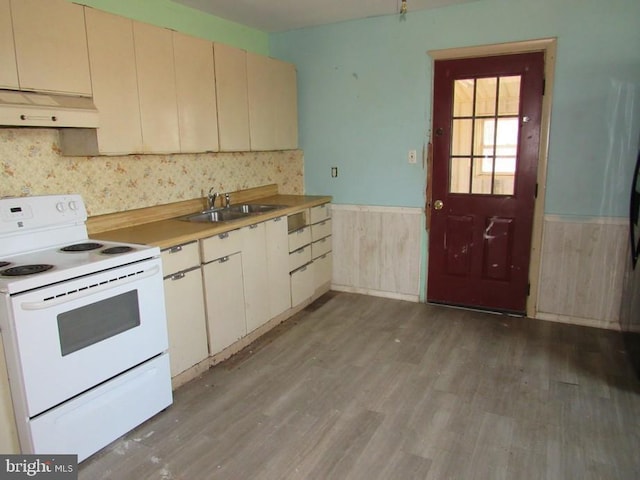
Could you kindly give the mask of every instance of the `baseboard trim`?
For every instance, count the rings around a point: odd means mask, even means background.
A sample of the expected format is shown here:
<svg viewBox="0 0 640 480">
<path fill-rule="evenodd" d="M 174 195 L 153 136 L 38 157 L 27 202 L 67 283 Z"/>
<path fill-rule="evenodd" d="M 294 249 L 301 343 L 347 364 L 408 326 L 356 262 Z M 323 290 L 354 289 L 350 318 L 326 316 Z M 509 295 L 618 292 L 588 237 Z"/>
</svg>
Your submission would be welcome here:
<svg viewBox="0 0 640 480">
<path fill-rule="evenodd" d="M 601 320 L 555 314 L 541 312 L 537 312 L 535 318 L 541 320 L 583 326 L 610 330 L 621 331 L 621 326 L 616 321 L 610 322 L 606 322 Z"/>
<path fill-rule="evenodd" d="M 404 294 L 363 288 L 332 284 L 330 289 L 337 291 L 349 293 L 353 293 L 374 296 L 392 299 L 408 301 L 416 303 L 420 301 L 419 295 Z"/>
</svg>

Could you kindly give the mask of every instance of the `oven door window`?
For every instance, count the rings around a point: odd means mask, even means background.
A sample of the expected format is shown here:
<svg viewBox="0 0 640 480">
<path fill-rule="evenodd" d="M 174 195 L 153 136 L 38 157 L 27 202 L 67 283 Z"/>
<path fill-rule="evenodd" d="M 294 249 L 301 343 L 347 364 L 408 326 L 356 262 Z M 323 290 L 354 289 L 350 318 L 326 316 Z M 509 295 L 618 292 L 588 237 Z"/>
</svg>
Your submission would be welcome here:
<svg viewBox="0 0 640 480">
<path fill-rule="evenodd" d="M 72 310 L 59 314 L 57 319 L 62 357 L 69 354 L 136 327 L 140 325 L 140 318 L 137 289 L 112 297 Z"/>
</svg>

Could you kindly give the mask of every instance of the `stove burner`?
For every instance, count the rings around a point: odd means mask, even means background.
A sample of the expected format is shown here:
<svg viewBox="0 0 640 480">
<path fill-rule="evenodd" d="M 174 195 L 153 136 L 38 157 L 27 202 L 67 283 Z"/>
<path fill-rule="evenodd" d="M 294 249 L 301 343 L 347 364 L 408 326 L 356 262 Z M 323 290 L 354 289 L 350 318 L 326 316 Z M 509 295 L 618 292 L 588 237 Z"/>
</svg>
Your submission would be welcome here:
<svg viewBox="0 0 640 480">
<path fill-rule="evenodd" d="M 22 265 L 10 268 L 0 271 L 0 275 L 5 276 L 24 276 L 44 272 L 53 268 L 53 265 L 43 264 L 35 264 L 33 265 Z"/>
<path fill-rule="evenodd" d="M 11 262 L 1 261 L 0 262 L 0 268 L 6 267 L 7 266 L 11 264 Z"/>
<path fill-rule="evenodd" d="M 99 243 L 89 242 L 81 243 L 66 246 L 59 250 L 66 252 L 77 252 L 88 251 L 98 249 L 102 247 L 103 245 Z"/>
<path fill-rule="evenodd" d="M 115 246 L 102 250 L 101 253 L 106 255 L 119 254 L 128 252 L 134 250 L 132 247 L 128 246 Z"/>
</svg>

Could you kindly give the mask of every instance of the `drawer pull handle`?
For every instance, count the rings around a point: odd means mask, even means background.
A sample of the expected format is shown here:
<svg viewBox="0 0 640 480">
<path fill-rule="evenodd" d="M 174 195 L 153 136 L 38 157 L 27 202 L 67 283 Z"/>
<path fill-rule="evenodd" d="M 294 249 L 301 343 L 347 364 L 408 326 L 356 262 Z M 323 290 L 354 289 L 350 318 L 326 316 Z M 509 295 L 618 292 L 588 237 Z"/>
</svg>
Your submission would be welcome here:
<svg viewBox="0 0 640 480">
<path fill-rule="evenodd" d="M 275 222 L 279 222 L 282 221 L 283 217 L 278 217 L 272 220 Z"/>
<path fill-rule="evenodd" d="M 182 246 L 173 246 L 175 247 L 171 247 L 169 251 L 171 253 L 177 253 L 182 251 Z"/>
<path fill-rule="evenodd" d="M 223 233 L 222 233 L 217 236 L 221 239 L 225 239 L 229 237 L 229 233 L 227 232 Z"/>
<path fill-rule="evenodd" d="M 229 261 L 229 256 L 224 256 L 226 257 L 223 257 L 219 259 L 219 263 L 227 263 L 225 262 Z"/>
<path fill-rule="evenodd" d="M 249 226 L 250 229 L 254 229 L 258 228 L 258 224 L 253 224 Z"/>
<path fill-rule="evenodd" d="M 182 279 L 185 277 L 185 273 L 181 272 L 176 274 L 175 274 L 171 276 L 171 280 L 174 281 Z"/>
<path fill-rule="evenodd" d="M 295 233 L 300 234 L 304 233 L 305 229 L 306 228 L 302 228 L 300 229 Z"/>
</svg>

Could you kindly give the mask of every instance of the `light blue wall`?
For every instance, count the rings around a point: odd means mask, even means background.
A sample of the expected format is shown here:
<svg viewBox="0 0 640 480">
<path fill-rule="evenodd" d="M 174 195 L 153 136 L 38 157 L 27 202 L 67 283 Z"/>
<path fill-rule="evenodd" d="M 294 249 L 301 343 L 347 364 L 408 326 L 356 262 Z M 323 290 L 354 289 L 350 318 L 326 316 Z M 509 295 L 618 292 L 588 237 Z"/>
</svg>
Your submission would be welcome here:
<svg viewBox="0 0 640 480">
<path fill-rule="evenodd" d="M 410 13 L 403 19 L 398 16 L 381 17 L 269 35 L 271 55 L 296 63 L 298 70 L 300 142 L 305 154 L 305 178 L 307 194 L 332 194 L 336 203 L 379 205 L 422 206 L 424 201 L 425 173 L 421 165 L 407 164 L 408 149 L 422 150 L 430 128 L 432 66 L 427 50 L 557 37 L 558 45 L 548 171 L 546 212 L 560 215 L 619 216 L 627 215 L 629 184 L 640 133 L 640 0 L 480 0 L 469 4 Z M 339 178 L 330 178 L 330 166 L 339 166 Z"/>
</svg>

